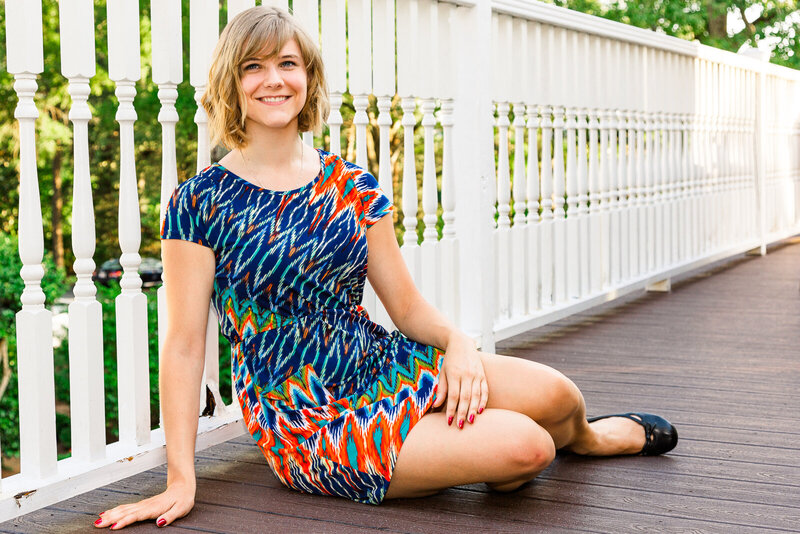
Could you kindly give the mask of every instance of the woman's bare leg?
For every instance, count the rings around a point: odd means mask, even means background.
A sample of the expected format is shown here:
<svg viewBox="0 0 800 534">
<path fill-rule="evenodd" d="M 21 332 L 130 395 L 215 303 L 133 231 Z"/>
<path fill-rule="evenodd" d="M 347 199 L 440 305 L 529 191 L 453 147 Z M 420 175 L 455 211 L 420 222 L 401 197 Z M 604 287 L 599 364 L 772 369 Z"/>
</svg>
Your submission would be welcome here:
<svg viewBox="0 0 800 534">
<path fill-rule="evenodd" d="M 561 373 L 545 365 L 519 358 L 481 352 L 489 389 L 489 396 L 487 407 L 500 408 L 519 412 L 533 419 L 550 433 L 557 449 L 563 448 L 580 454 L 599 455 L 633 454 L 641 450 L 645 443 L 644 428 L 637 423 L 625 418 L 614 418 L 604 419 L 591 424 L 587 424 L 585 402 L 580 391 L 574 383 Z"/>
<path fill-rule="evenodd" d="M 555 454 L 555 448 L 550 435 L 530 418 L 522 414 L 507 410 L 488 408 L 471 424 L 465 424 L 462 430 L 454 424 L 448 427 L 445 412 L 428 412 L 410 431 L 400 451 L 386 498 L 411 497 L 422 497 L 456 485 L 486 482 L 501 491 L 513 490 L 537 475 L 551 463 Z"/>
<path fill-rule="evenodd" d="M 624 418 L 608 418 L 589 425 L 586 421 L 585 401 L 577 386 L 561 373 L 547 366 L 523 359 L 481 352 L 489 389 L 487 409 L 461 430 L 454 424 L 448 427 L 443 411 L 429 412 L 412 428 L 400 451 L 386 498 L 426 496 L 452 486 L 482 482 L 499 491 L 511 491 L 537 475 L 553 460 L 555 449 L 564 448 L 580 454 L 605 455 L 637 453 L 644 446 L 645 438 L 641 425 Z"/>
</svg>

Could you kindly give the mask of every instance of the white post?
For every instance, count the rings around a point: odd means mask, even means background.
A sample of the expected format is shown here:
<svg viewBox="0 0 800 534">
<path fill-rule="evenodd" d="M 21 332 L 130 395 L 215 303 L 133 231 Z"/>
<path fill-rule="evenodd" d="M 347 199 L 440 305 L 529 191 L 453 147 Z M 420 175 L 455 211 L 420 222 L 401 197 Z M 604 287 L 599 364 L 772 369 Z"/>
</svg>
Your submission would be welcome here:
<svg viewBox="0 0 800 534">
<path fill-rule="evenodd" d="M 578 298 L 580 294 L 580 275 L 578 201 L 578 171 L 580 164 L 579 160 L 585 160 L 580 152 L 576 153 L 576 144 L 579 129 L 581 125 L 578 120 L 579 114 L 575 106 L 576 97 L 574 88 L 570 86 L 570 80 L 567 80 L 564 89 L 567 95 L 566 102 L 567 157 L 566 164 L 566 193 L 567 197 L 566 244 L 565 258 L 566 268 L 566 293 L 568 298 Z M 576 55 L 579 53 L 578 40 L 578 33 L 573 31 L 570 35 L 569 44 L 564 46 L 563 53 L 569 52 Z M 577 75 L 576 69 L 564 69 L 564 74 L 571 73 L 570 78 Z"/>
<path fill-rule="evenodd" d="M 554 106 L 553 137 L 553 210 L 554 217 L 553 228 L 553 302 L 558 305 L 566 299 L 566 237 L 564 200 L 565 202 L 565 174 L 563 144 L 564 116 L 564 106 Z"/>
<path fill-rule="evenodd" d="M 320 5 L 322 29 L 321 29 L 323 61 L 325 65 L 330 89 L 330 115 L 328 121 L 330 136 L 330 153 L 341 154 L 341 127 L 343 120 L 341 113 L 342 96 L 346 89 L 346 66 L 345 19 L 346 15 L 345 6 L 345 0 L 322 0 Z"/>
<path fill-rule="evenodd" d="M 196 171 L 199 173 L 210 165 L 210 144 L 207 115 L 200 102 L 206 87 L 212 54 L 218 38 L 219 14 L 219 7 L 216 0 L 190 0 L 189 10 L 190 26 L 190 83 L 195 89 L 194 97 L 197 107 L 194 118 L 197 128 L 198 141 Z M 218 343 L 218 320 L 212 306 L 209 306 L 209 315 L 207 323 L 204 372 L 199 394 L 199 412 L 204 413 L 207 400 L 206 388 L 210 386 L 212 391 L 218 387 L 219 366 Z"/>
<path fill-rule="evenodd" d="M 119 260 L 123 268 L 123 275 L 120 282 L 122 292 L 116 299 L 117 349 L 119 400 L 119 432 L 120 442 L 132 447 L 149 443 L 150 437 L 149 369 L 147 307 L 146 296 L 141 292 L 142 281 L 138 273 L 141 258 L 138 252 L 141 241 L 137 178 L 135 166 L 134 123 L 137 117 L 133 102 L 136 92 L 135 83 L 140 77 L 140 53 L 138 0 L 109 0 L 107 6 L 108 30 L 109 78 L 117 83 L 116 95 L 119 101 L 116 119 L 120 126 L 120 169 L 119 238 L 122 255 Z"/>
<path fill-rule="evenodd" d="M 509 317 L 509 293 L 510 287 L 508 267 L 510 254 L 510 244 L 509 240 L 510 226 L 510 178 L 508 145 L 509 113 L 509 103 L 500 101 L 497 105 L 498 144 L 497 191 L 498 210 L 497 231 L 497 255 L 498 307 L 497 312 L 499 317 Z"/>
<path fill-rule="evenodd" d="M 474 7 L 457 7 L 453 27 L 460 29 L 456 37 L 458 54 L 450 56 L 457 64 L 453 86 L 455 91 L 453 142 L 460 157 L 454 158 L 453 173 L 460 178 L 455 193 L 456 226 L 459 243 L 459 256 L 461 308 L 462 324 L 466 331 L 480 334 L 482 351 L 494 352 L 493 321 L 493 304 L 494 262 L 489 253 L 491 209 L 488 203 L 489 187 L 494 175 L 491 112 L 491 80 L 479 70 L 474 68 L 475 64 L 491 64 L 491 0 L 477 0 Z"/>
<path fill-rule="evenodd" d="M 26 284 L 21 297 L 22 308 L 16 315 L 18 362 L 21 475 L 35 479 L 41 479 L 56 475 L 57 469 L 55 421 L 54 376 L 52 342 L 52 313 L 44 307 L 45 299 L 41 286 L 44 270 L 42 264 L 44 248 L 35 143 L 35 120 L 39 115 L 33 99 L 37 88 L 36 75 L 43 71 L 42 19 L 40 1 L 22 0 L 6 0 L 5 7 L 6 24 L 7 70 L 15 77 L 14 89 L 19 100 L 14 114 L 19 124 L 20 162 L 19 224 L 18 228 L 19 252 L 23 265 L 20 274 Z"/>
<path fill-rule="evenodd" d="M 347 18 L 349 42 L 348 53 L 349 89 L 353 99 L 354 112 L 353 125 L 355 132 L 356 165 L 368 171 L 367 128 L 369 121 L 367 110 L 369 103 L 369 94 L 372 89 L 372 62 L 370 40 L 371 7 L 369 0 L 350 0 L 347 4 Z M 370 315 L 374 315 L 377 304 L 377 297 L 368 279 L 365 283 L 362 298 L 362 304 Z M 389 39 L 389 35 L 382 38 Z"/>
<path fill-rule="evenodd" d="M 69 306 L 70 409 L 72 456 L 78 462 L 89 462 L 101 459 L 105 456 L 105 426 L 102 309 L 95 297 L 96 288 L 92 280 L 95 264 L 93 259 L 96 236 L 89 164 L 88 125 L 91 115 L 87 100 L 90 93 L 89 80 L 95 73 L 95 51 L 93 5 L 91 0 L 62 0 L 59 4 L 62 73 L 69 81 L 69 91 L 73 101 L 70 113 L 74 135 L 74 175 L 72 225 L 73 250 L 76 258 L 74 269 L 77 279 L 73 292 L 75 299 Z"/>
<path fill-rule="evenodd" d="M 403 112 L 401 123 L 404 133 L 403 171 L 402 182 L 402 202 L 404 231 L 401 251 L 409 271 L 416 283 L 420 281 L 420 253 L 417 234 L 419 204 L 414 142 L 416 98 L 419 94 L 419 81 L 415 74 L 415 65 L 418 60 L 418 0 L 410 0 L 397 6 L 397 73 L 398 93 L 402 96 L 401 105 Z"/>
<path fill-rule="evenodd" d="M 391 156 L 391 136 L 392 118 L 390 114 L 392 99 L 395 93 L 395 29 L 394 2 L 390 0 L 375 0 L 372 7 L 372 26 L 374 34 L 381 37 L 374 40 L 373 44 L 372 85 L 373 93 L 377 95 L 379 137 L 378 156 L 378 180 L 381 188 L 390 200 L 394 201 Z M 375 320 L 391 331 L 394 327 L 384 307 L 376 301 Z M 317 1 L 312 2 L 315 6 Z"/>
<path fill-rule="evenodd" d="M 554 305 L 553 276 L 554 263 L 553 254 L 553 192 L 552 149 L 552 106 L 543 106 L 539 108 L 541 117 L 542 135 L 541 186 L 541 195 L 542 219 L 540 236 L 541 251 L 540 258 L 541 294 L 540 294 L 542 306 Z"/>
<path fill-rule="evenodd" d="M 607 222 L 605 227 L 608 231 L 608 282 L 614 287 L 619 283 L 620 273 L 620 222 L 618 196 L 619 192 L 619 176 L 618 172 L 619 155 L 617 147 L 617 137 L 620 126 L 618 120 L 618 93 L 620 89 L 618 83 L 619 56 L 618 51 L 618 42 L 606 41 L 607 59 L 609 63 L 606 68 L 607 92 L 605 96 L 607 102 L 608 118 L 608 151 L 603 154 L 608 156 L 607 193 Z"/>
<path fill-rule="evenodd" d="M 598 159 L 598 135 L 600 134 L 599 111 L 593 107 L 588 112 L 589 144 L 588 181 L 589 185 L 589 200 L 588 219 L 590 250 L 590 293 L 599 293 L 602 289 L 603 283 L 601 218 L 600 211 L 601 194 L 600 187 L 600 169 Z"/>
<path fill-rule="evenodd" d="M 438 218 L 438 192 L 436 168 L 434 138 L 437 120 L 433 113 L 436 106 L 435 93 L 437 70 L 435 63 L 438 57 L 438 37 L 436 33 L 438 26 L 438 2 L 427 0 L 419 0 L 418 23 L 418 36 L 422 40 L 417 48 L 418 57 L 416 62 L 419 81 L 419 93 L 425 97 L 421 100 L 423 136 L 422 213 L 424 228 L 423 239 L 420 249 L 420 289 L 426 300 L 438 308 L 441 303 L 440 288 L 441 266 L 436 225 Z"/>
<path fill-rule="evenodd" d="M 513 80 L 512 91 L 514 118 L 514 141 L 513 198 L 514 217 L 511 232 L 511 263 L 510 267 L 511 279 L 511 300 L 510 309 L 512 317 L 520 317 L 525 315 L 527 308 L 526 302 L 528 295 L 527 286 L 530 282 L 526 268 L 527 249 L 526 244 L 527 229 L 525 212 L 526 204 L 525 130 L 525 99 L 527 70 L 531 68 L 528 61 L 528 25 L 526 20 L 516 18 L 514 22 L 512 46 L 508 53 L 513 55 L 512 59 L 513 65 L 509 70 Z"/>
<path fill-rule="evenodd" d="M 421 247 L 421 260 L 422 269 L 420 281 L 421 292 L 429 302 L 438 307 L 440 303 L 439 289 L 440 285 L 439 275 L 438 236 L 436 225 L 438 218 L 437 212 L 438 204 L 438 190 L 436 177 L 434 137 L 436 122 L 434 111 L 436 104 L 434 98 L 427 98 L 422 101 L 423 118 L 421 122 L 424 132 L 422 191 L 422 200 L 424 231 Z"/>
<path fill-rule="evenodd" d="M 528 145 L 529 149 L 526 182 L 526 191 L 528 214 L 526 223 L 528 232 L 526 265 L 528 282 L 528 313 L 534 313 L 541 308 L 541 252 L 540 248 L 541 232 L 541 221 L 539 213 L 540 203 L 540 189 L 538 140 L 539 120 L 537 106 L 533 104 L 542 98 L 542 84 L 540 77 L 544 57 L 541 53 L 541 25 L 537 23 L 528 23 L 531 27 L 529 33 L 527 56 L 529 60 L 525 70 L 524 80 L 525 98 L 529 103 L 526 107 L 526 125 L 528 132 Z"/>
<path fill-rule="evenodd" d="M 177 86 L 183 81 L 181 5 L 180 0 L 151 0 L 152 26 L 152 78 L 159 88 L 158 95 L 161 105 L 158 119 L 162 127 L 162 158 L 160 212 L 160 227 L 163 223 L 166 205 L 178 183 L 176 157 L 175 126 L 179 119 L 175 106 L 178 95 Z M 159 370 L 161 367 L 162 350 L 167 327 L 167 312 L 166 289 L 163 284 L 157 289 L 159 350 Z M 218 408 L 224 408 L 219 392 L 218 382 L 213 382 L 212 387 Z M 238 5 L 229 2 L 228 20 L 233 19 L 235 9 L 243 10 L 250 6 Z M 205 405 L 205 388 L 201 388 L 201 410 Z"/>
</svg>

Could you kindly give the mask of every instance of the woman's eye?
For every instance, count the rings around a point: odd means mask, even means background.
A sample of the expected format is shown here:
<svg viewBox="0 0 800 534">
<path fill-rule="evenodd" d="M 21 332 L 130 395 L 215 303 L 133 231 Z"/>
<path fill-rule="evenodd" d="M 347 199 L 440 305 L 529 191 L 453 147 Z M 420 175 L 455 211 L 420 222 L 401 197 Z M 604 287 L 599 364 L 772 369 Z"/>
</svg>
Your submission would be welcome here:
<svg viewBox="0 0 800 534">
<path fill-rule="evenodd" d="M 282 67 L 287 67 L 296 66 L 296 64 L 294 61 L 288 60 L 283 62 L 279 65 Z"/>
<path fill-rule="evenodd" d="M 249 70 L 253 70 L 259 66 L 258 63 L 250 63 L 252 64 L 248 64 L 243 67 L 243 70 L 247 71 Z"/>
</svg>

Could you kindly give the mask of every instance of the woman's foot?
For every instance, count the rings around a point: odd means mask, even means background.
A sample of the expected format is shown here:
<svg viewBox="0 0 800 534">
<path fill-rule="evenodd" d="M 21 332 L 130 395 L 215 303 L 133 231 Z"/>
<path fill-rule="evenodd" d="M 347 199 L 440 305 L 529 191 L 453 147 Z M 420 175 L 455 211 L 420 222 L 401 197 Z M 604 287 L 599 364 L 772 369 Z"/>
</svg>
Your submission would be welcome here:
<svg viewBox="0 0 800 534">
<path fill-rule="evenodd" d="M 568 448 L 578 454 L 602 456 L 640 454 L 641 455 L 658 455 L 668 452 L 676 446 L 678 439 L 677 431 L 673 425 L 659 416 L 645 413 L 627 413 L 601 416 L 587 419 L 582 435 Z"/>
<path fill-rule="evenodd" d="M 623 417 L 607 417 L 586 425 L 588 431 L 585 438 L 577 441 L 568 448 L 576 454 L 598 456 L 627 455 L 637 454 L 641 452 L 646 442 L 646 436 L 642 425 L 630 419 Z"/>
</svg>

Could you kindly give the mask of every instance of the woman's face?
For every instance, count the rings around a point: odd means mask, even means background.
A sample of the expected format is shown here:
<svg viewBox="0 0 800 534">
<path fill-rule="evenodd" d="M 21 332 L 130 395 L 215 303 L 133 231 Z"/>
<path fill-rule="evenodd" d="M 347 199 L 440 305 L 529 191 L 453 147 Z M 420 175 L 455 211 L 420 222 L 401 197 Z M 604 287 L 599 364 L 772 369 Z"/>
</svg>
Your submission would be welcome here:
<svg viewBox="0 0 800 534">
<path fill-rule="evenodd" d="M 307 96 L 307 74 L 304 60 L 297 42 L 293 39 L 286 42 L 276 55 L 270 58 L 262 57 L 247 58 L 242 64 L 241 83 L 247 102 L 247 113 L 245 119 L 246 129 L 251 132 L 259 126 L 271 129 L 282 129 L 292 125 L 297 129 L 297 117 L 305 104 Z"/>
</svg>

